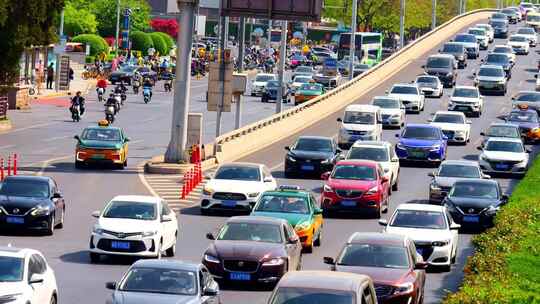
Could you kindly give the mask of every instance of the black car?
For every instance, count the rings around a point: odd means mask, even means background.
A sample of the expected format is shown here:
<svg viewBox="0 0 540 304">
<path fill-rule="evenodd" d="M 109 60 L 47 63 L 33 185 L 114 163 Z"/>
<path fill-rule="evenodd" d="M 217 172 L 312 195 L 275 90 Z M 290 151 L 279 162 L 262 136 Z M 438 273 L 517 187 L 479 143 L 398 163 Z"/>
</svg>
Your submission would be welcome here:
<svg viewBox="0 0 540 304">
<path fill-rule="evenodd" d="M 475 227 L 489 227 L 493 225 L 493 221 L 496 214 L 500 209 L 502 205 L 506 204 L 508 200 L 508 196 L 502 193 L 499 183 L 495 180 L 481 179 L 470 179 L 466 180 L 459 180 L 455 182 L 451 190 L 443 201 L 443 205 L 447 207 L 454 221 L 464 226 L 468 225 Z"/>
<path fill-rule="evenodd" d="M 290 177 L 296 174 L 313 174 L 319 177 L 321 173 L 331 171 L 341 151 L 335 142 L 331 137 L 311 136 L 302 136 L 290 147 L 284 147 L 287 151 L 285 158 L 285 176 Z"/>
<path fill-rule="evenodd" d="M 509 23 L 516 24 L 518 21 L 518 15 L 516 11 L 512 9 L 508 8 L 500 11 L 500 13 L 506 15 L 508 19 Z"/>
<path fill-rule="evenodd" d="M 508 22 L 507 20 L 499 19 L 491 19 L 489 23 L 494 29 L 494 37 L 497 38 L 507 38 L 508 36 Z"/>
<path fill-rule="evenodd" d="M 505 54 L 493 53 L 489 53 L 486 58 L 482 60 L 482 62 L 488 65 L 496 65 L 501 66 L 504 70 L 508 79 L 512 78 L 511 77 L 512 63 L 509 57 Z"/>
<path fill-rule="evenodd" d="M 109 80 L 113 85 L 117 83 L 118 82 L 122 82 L 126 84 L 130 85 L 134 74 L 137 69 L 137 66 L 127 65 L 123 65 L 119 70 L 112 72 L 110 76 L 109 75 Z"/>
<path fill-rule="evenodd" d="M 8 176 L 0 185 L 0 227 L 17 229 L 24 228 L 44 231 L 47 235 L 52 235 L 56 227 L 62 228 L 64 223 L 65 207 L 65 202 L 61 194 L 55 181 L 51 177 L 33 176 Z"/>
<path fill-rule="evenodd" d="M 462 43 L 454 42 L 447 42 L 449 43 L 445 43 L 439 53 L 444 54 L 448 54 L 453 55 L 458 62 L 458 67 L 462 69 L 466 67 L 467 65 L 467 53 L 465 48 L 463 44 Z"/>
<path fill-rule="evenodd" d="M 455 86 L 457 78 L 457 64 L 454 56 L 446 54 L 441 54 L 439 55 L 432 55 L 428 57 L 427 62 L 423 67 L 428 75 L 437 76 L 446 88 Z"/>
<path fill-rule="evenodd" d="M 262 95 L 261 102 L 277 101 L 278 91 L 280 86 L 280 82 L 278 81 L 268 81 L 268 82 L 264 90 Z M 287 101 L 288 93 L 288 88 L 284 85 L 282 85 L 282 99 L 283 101 Z"/>
</svg>

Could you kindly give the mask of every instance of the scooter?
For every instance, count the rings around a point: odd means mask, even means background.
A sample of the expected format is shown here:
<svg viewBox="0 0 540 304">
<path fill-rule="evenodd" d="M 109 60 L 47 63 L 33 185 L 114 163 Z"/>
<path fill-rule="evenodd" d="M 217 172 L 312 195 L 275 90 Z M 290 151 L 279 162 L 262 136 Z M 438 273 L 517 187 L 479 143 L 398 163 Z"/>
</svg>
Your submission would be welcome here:
<svg viewBox="0 0 540 304">
<path fill-rule="evenodd" d="M 103 88 L 98 88 L 97 91 L 98 100 L 99 102 L 103 102 L 103 96 L 105 92 L 105 89 Z"/>
<path fill-rule="evenodd" d="M 114 98 L 116 101 L 116 110 L 115 114 L 120 111 L 120 106 L 122 103 L 122 101 L 121 94 L 116 93 L 114 96 Z"/>
<path fill-rule="evenodd" d="M 133 83 L 133 91 L 135 95 L 138 95 L 140 84 L 141 83 L 137 80 L 134 80 Z"/>
<path fill-rule="evenodd" d="M 144 87 L 143 90 L 143 98 L 145 103 L 148 104 L 150 102 L 151 98 L 151 88 L 149 87 Z"/>
<path fill-rule="evenodd" d="M 171 92 L 172 90 L 172 79 L 168 80 L 166 80 L 164 84 L 164 90 L 167 92 Z"/>
<path fill-rule="evenodd" d="M 121 106 L 124 106 L 124 103 L 127 98 L 126 94 L 124 93 L 122 93 L 120 94 L 121 98 Z"/>
<path fill-rule="evenodd" d="M 114 122 L 115 118 L 115 114 L 116 110 L 114 106 L 106 105 L 105 106 L 105 119 L 111 124 Z"/>
<path fill-rule="evenodd" d="M 70 107 L 70 109 L 71 113 L 73 122 L 79 122 L 80 120 L 80 106 L 78 105 L 74 105 Z"/>
</svg>

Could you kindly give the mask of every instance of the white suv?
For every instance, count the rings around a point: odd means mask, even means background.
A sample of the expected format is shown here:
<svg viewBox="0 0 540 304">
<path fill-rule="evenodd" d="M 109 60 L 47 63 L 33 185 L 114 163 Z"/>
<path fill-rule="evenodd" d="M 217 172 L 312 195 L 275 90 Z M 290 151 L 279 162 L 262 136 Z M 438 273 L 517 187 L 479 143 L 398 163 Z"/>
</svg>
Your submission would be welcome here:
<svg viewBox="0 0 540 304">
<path fill-rule="evenodd" d="M 406 83 L 402 84 L 395 84 L 388 93 L 388 96 L 397 98 L 401 100 L 407 111 L 419 113 L 424 110 L 425 99 L 424 95 L 419 88 L 417 84 L 409 84 Z"/>
<path fill-rule="evenodd" d="M 470 141 L 470 127 L 471 121 L 466 119 L 465 115 L 461 112 L 437 111 L 433 117 L 433 118 L 429 120 L 431 125 L 440 127 L 442 131 L 448 139 L 448 142 L 452 142 L 465 144 Z"/>
<path fill-rule="evenodd" d="M 526 174 L 530 150 L 526 149 L 520 139 L 512 138 L 503 138 L 491 137 L 485 143 L 484 147 L 478 147 L 482 152 L 479 158 L 479 163 L 483 172 L 500 173 L 508 173 L 522 175 Z"/>
<path fill-rule="evenodd" d="M 90 240 L 90 258 L 93 263 L 99 262 L 101 255 L 116 255 L 150 257 L 160 258 L 164 252 L 167 256 L 175 256 L 178 231 L 178 225 L 176 215 L 160 197 L 127 195 L 114 197 L 105 207 L 102 212 L 94 211 L 91 215 L 98 219 L 92 230 Z"/>
<path fill-rule="evenodd" d="M 479 118 L 483 110 L 484 102 L 483 96 L 480 93 L 478 88 L 473 86 L 456 86 L 452 94 L 448 103 L 448 111 L 458 111 L 473 114 Z"/>
<path fill-rule="evenodd" d="M 345 109 L 343 118 L 338 118 L 337 121 L 341 124 L 338 137 L 338 146 L 342 149 L 348 149 L 352 144 L 358 140 L 381 140 L 382 136 L 382 117 L 381 110 L 378 106 L 354 104 L 349 106 Z"/>
<path fill-rule="evenodd" d="M 21 249 L 7 246 L 9 247 L 0 247 L 0 303 L 19 304 L 26 304 L 30 303 L 35 304 L 47 303 L 56 304 L 58 301 L 58 294 L 56 280 L 54 272 L 50 267 L 41 253 L 32 249 Z"/>
</svg>

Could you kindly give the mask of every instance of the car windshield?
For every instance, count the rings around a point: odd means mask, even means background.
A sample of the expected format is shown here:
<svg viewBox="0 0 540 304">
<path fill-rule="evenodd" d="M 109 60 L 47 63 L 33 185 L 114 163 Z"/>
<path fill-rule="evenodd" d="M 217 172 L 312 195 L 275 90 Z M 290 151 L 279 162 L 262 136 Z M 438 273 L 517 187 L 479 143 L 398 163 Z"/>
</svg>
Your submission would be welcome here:
<svg viewBox="0 0 540 304">
<path fill-rule="evenodd" d="M 494 13 L 496 14 L 492 14 L 491 19 L 502 19 L 506 20 L 507 17 L 506 16 L 504 13 Z"/>
<path fill-rule="evenodd" d="M 538 121 L 538 115 L 533 111 L 514 111 L 509 114 L 508 120 L 510 121 L 517 122 L 524 122 L 537 123 Z"/>
<path fill-rule="evenodd" d="M 435 128 L 421 127 L 406 127 L 406 128 L 402 135 L 403 138 L 419 139 L 430 140 L 436 140 L 440 139 L 440 134 L 439 130 Z"/>
<path fill-rule="evenodd" d="M 375 244 L 361 244 L 356 243 L 352 244 L 349 244 L 345 247 L 337 260 L 337 264 L 343 266 L 370 267 L 374 267 L 406 269 L 410 266 L 406 247 L 398 246 Z"/>
<path fill-rule="evenodd" d="M 330 290 L 309 288 L 291 287 L 279 287 L 275 293 L 274 297 L 272 299 L 270 304 L 343 304 L 352 304 L 356 302 L 352 293 L 339 290 Z"/>
<path fill-rule="evenodd" d="M 365 64 L 356 64 L 355 66 L 355 70 L 356 69 L 366 70 L 370 68 L 369 65 Z"/>
<path fill-rule="evenodd" d="M 393 94 L 411 94 L 418 95 L 418 91 L 416 87 L 412 86 L 394 86 L 391 91 L 390 93 Z"/>
<path fill-rule="evenodd" d="M 526 21 L 535 22 L 540 22 L 540 15 L 527 15 L 526 19 L 528 20 Z"/>
<path fill-rule="evenodd" d="M 215 175 L 214 179 L 232 180 L 255 181 L 260 181 L 261 179 L 259 169 L 258 167 L 248 166 L 223 166 L 218 169 Z"/>
<path fill-rule="evenodd" d="M 530 93 L 522 93 L 518 94 L 515 98 L 516 101 L 538 102 L 540 101 L 540 93 L 532 92 Z"/>
<path fill-rule="evenodd" d="M 301 76 L 297 76 L 294 78 L 294 82 L 301 83 L 307 83 L 312 79 L 311 77 Z"/>
<path fill-rule="evenodd" d="M 332 142 L 330 139 L 308 138 L 299 138 L 293 149 L 294 150 L 308 151 L 327 152 L 333 152 L 333 147 Z"/>
<path fill-rule="evenodd" d="M 428 58 L 427 65 L 428 68 L 447 68 L 451 66 L 451 61 L 449 58 L 445 58 L 433 57 L 432 58 Z"/>
<path fill-rule="evenodd" d="M 297 67 L 295 71 L 297 73 L 312 73 L 313 71 L 314 70 L 310 67 L 302 66 L 298 67 Z"/>
<path fill-rule="evenodd" d="M 472 29 L 467 32 L 470 34 L 472 34 L 478 36 L 483 36 L 485 35 L 485 31 L 481 30 L 475 30 L 477 29 L 472 30 Z"/>
<path fill-rule="evenodd" d="M 384 98 L 376 98 L 378 99 L 374 99 L 372 104 L 381 108 L 388 109 L 399 109 L 400 107 L 400 101 L 396 99 Z"/>
<path fill-rule="evenodd" d="M 267 88 L 278 88 L 280 86 L 278 81 L 277 81 L 271 80 L 273 81 L 268 81 L 267 84 Z"/>
<path fill-rule="evenodd" d="M 0 259 L 0 282 L 17 282 L 23 280 L 24 268 L 24 259 L 15 257 L 1 256 Z"/>
<path fill-rule="evenodd" d="M 157 217 L 156 206 L 155 204 L 139 202 L 117 201 L 112 201 L 103 212 L 103 217 L 106 218 L 132 219 L 139 220 L 155 220 Z"/>
<path fill-rule="evenodd" d="M 443 48 L 442 52 L 455 53 L 463 52 L 464 46 L 460 44 L 445 44 L 443 47 Z"/>
<path fill-rule="evenodd" d="M 497 21 L 493 20 L 492 19 L 491 24 L 494 27 L 501 28 L 506 26 L 506 22 L 502 21 Z M 499 18 L 497 19 L 502 19 L 503 18 Z M 498 18 L 494 18 L 496 19 Z"/>
<path fill-rule="evenodd" d="M 261 198 L 254 210 L 254 211 L 267 212 L 289 213 L 300 214 L 309 214 L 309 208 L 308 203 L 305 197 L 276 195 L 266 194 L 261 197 Z"/>
<path fill-rule="evenodd" d="M 475 36 L 473 35 L 467 34 L 469 35 L 457 35 L 455 39 L 456 43 L 457 42 L 476 43 L 477 41 Z"/>
<path fill-rule="evenodd" d="M 344 117 L 343 122 L 349 124 L 374 124 L 376 123 L 375 118 L 375 113 L 371 112 L 362 112 L 350 111 L 346 111 Z"/>
<path fill-rule="evenodd" d="M 426 84 L 437 84 L 438 82 L 438 78 L 434 77 L 420 76 L 422 77 L 418 77 L 416 80 L 417 83 Z"/>
<path fill-rule="evenodd" d="M 495 53 L 508 54 L 512 53 L 512 49 L 508 47 L 495 47 L 492 52 Z"/>
<path fill-rule="evenodd" d="M 487 136 L 494 137 L 520 138 L 520 134 L 518 128 L 514 126 L 491 126 L 486 133 Z"/>
<path fill-rule="evenodd" d="M 426 229 L 447 229 L 447 224 L 445 218 L 442 212 L 436 211 L 412 210 L 398 210 L 389 225 L 393 227 L 415 228 Z"/>
<path fill-rule="evenodd" d="M 273 80 L 275 79 L 273 75 L 257 75 L 255 79 L 256 82 L 267 82 L 271 80 Z"/>
<path fill-rule="evenodd" d="M 442 177 L 446 177 L 469 178 L 481 178 L 480 172 L 478 167 L 470 165 L 448 164 L 442 164 L 439 170 L 438 176 Z"/>
<path fill-rule="evenodd" d="M 134 71 L 137 67 L 135 66 L 126 65 L 128 66 L 124 66 L 121 68 L 121 72 L 130 73 Z"/>
<path fill-rule="evenodd" d="M 477 89 L 469 88 L 456 88 L 453 93 L 453 97 L 470 98 L 477 98 L 479 97 L 479 93 Z"/>
<path fill-rule="evenodd" d="M 0 195 L 20 197 L 48 198 L 49 198 L 50 194 L 49 184 L 43 181 L 27 180 L 8 178 L 2 183 L 0 183 Z"/>
<path fill-rule="evenodd" d="M 440 123 L 448 123 L 463 124 L 466 122 L 465 121 L 464 117 L 460 115 L 446 114 L 436 114 L 433 120 L 433 122 Z"/>
<path fill-rule="evenodd" d="M 385 148 L 375 147 L 352 147 L 348 154 L 347 159 L 370 160 L 378 162 L 387 162 L 389 159 L 388 152 Z"/>
<path fill-rule="evenodd" d="M 505 75 L 503 69 L 495 68 L 481 68 L 479 71 L 478 75 L 480 76 L 489 77 L 502 77 Z"/>
<path fill-rule="evenodd" d="M 293 60 L 301 61 L 306 59 L 307 58 L 301 55 L 294 55 L 290 58 Z"/>
<path fill-rule="evenodd" d="M 518 142 L 506 141 L 497 141 L 489 140 L 485 148 L 486 151 L 507 152 L 519 153 L 523 153 L 524 149 L 522 143 Z"/>
<path fill-rule="evenodd" d="M 509 40 L 509 41 L 518 42 L 528 42 L 528 38 L 524 36 L 511 36 Z"/>
<path fill-rule="evenodd" d="M 119 288 L 120 291 L 129 292 L 152 293 L 182 295 L 197 295 L 197 284 L 196 273 L 191 271 L 178 270 L 174 269 L 136 267 L 129 271 Z"/>
<path fill-rule="evenodd" d="M 536 33 L 534 29 L 532 28 L 521 28 L 520 29 L 519 28 L 517 32 L 518 34 L 527 35 L 536 35 Z"/>
<path fill-rule="evenodd" d="M 282 243 L 282 236 L 280 230 L 280 225 L 270 224 L 248 223 L 227 223 L 221 230 L 216 240 L 246 241 L 264 242 L 273 243 Z"/>
<path fill-rule="evenodd" d="M 505 9 L 501 10 L 501 12 L 502 14 L 511 15 L 515 14 L 515 11 L 511 9 Z"/>
<path fill-rule="evenodd" d="M 509 60 L 508 56 L 507 56 L 503 54 L 494 54 L 492 53 L 487 56 L 486 62 L 489 63 L 507 63 Z"/>
<path fill-rule="evenodd" d="M 107 141 L 120 141 L 121 139 L 121 135 L 119 130 L 117 129 L 105 128 L 92 128 L 88 129 L 85 129 L 82 134 L 81 139 L 84 140 Z"/>
<path fill-rule="evenodd" d="M 496 184 L 492 183 L 478 183 L 460 182 L 456 182 L 451 190 L 448 195 L 451 197 L 465 197 L 480 198 L 497 199 L 499 195 L 498 190 Z"/>
<path fill-rule="evenodd" d="M 301 90 L 310 91 L 319 91 L 321 90 L 321 86 L 317 84 L 306 83 L 301 86 Z"/>
<path fill-rule="evenodd" d="M 332 179 L 359 180 L 376 180 L 376 172 L 375 168 L 369 166 L 353 165 L 336 165 L 332 173 Z"/>
</svg>

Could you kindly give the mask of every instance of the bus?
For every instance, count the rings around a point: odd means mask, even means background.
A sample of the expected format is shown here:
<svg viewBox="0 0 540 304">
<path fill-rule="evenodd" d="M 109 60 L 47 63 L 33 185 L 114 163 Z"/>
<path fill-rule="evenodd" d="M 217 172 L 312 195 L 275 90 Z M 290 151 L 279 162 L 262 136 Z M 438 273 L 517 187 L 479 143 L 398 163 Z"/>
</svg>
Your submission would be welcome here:
<svg viewBox="0 0 540 304">
<path fill-rule="evenodd" d="M 355 38 L 355 56 L 360 59 L 361 63 L 372 66 L 378 63 L 382 60 L 382 44 L 383 38 L 381 33 L 367 32 L 357 32 Z M 339 38 L 338 51 L 338 59 L 343 59 L 343 57 L 350 55 L 350 49 L 351 33 L 341 33 Z"/>
</svg>

